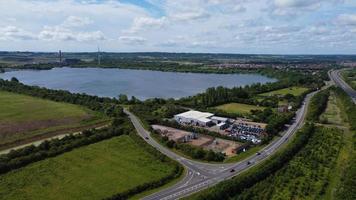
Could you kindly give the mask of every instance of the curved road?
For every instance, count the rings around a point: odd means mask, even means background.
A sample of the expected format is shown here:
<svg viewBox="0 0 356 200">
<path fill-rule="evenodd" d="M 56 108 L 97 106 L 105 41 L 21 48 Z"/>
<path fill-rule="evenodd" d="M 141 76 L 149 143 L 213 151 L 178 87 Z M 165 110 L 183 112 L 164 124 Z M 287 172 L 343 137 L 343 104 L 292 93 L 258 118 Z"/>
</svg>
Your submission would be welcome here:
<svg viewBox="0 0 356 200">
<path fill-rule="evenodd" d="M 329 76 L 334 83 L 345 91 L 352 99 L 355 104 L 356 104 L 356 91 L 351 88 L 342 78 L 340 74 L 340 71 L 342 70 L 331 70 L 333 71 L 329 71 Z"/>
<path fill-rule="evenodd" d="M 310 99 L 317 91 L 311 93 L 306 96 L 300 109 L 296 113 L 295 121 L 288 129 L 281 138 L 272 142 L 260 151 L 260 155 L 256 154 L 251 156 L 240 162 L 229 164 L 212 164 L 194 161 L 180 156 L 161 145 L 153 139 L 148 131 L 144 129 L 138 118 L 126 109 L 123 111 L 128 115 L 137 131 L 140 136 L 148 143 L 164 154 L 182 164 L 187 170 L 186 176 L 176 184 L 144 198 L 146 200 L 155 200 L 160 199 L 164 200 L 181 198 L 216 184 L 224 180 L 234 177 L 247 169 L 259 163 L 270 156 L 289 140 L 294 133 L 303 125 L 306 112 Z"/>
</svg>

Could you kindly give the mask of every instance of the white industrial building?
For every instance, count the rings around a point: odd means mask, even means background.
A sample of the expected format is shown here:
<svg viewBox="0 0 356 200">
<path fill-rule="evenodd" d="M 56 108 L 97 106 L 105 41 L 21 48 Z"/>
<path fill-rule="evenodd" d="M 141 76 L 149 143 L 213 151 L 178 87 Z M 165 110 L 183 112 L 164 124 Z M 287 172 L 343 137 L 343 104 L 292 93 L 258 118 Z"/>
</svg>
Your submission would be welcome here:
<svg viewBox="0 0 356 200">
<path fill-rule="evenodd" d="M 202 112 L 196 111 L 190 110 L 192 111 L 189 111 L 175 115 L 174 118 L 178 123 L 182 123 L 191 124 L 202 126 L 209 126 L 213 124 L 212 120 L 209 118 L 215 115 L 214 114 L 206 112 Z"/>
</svg>

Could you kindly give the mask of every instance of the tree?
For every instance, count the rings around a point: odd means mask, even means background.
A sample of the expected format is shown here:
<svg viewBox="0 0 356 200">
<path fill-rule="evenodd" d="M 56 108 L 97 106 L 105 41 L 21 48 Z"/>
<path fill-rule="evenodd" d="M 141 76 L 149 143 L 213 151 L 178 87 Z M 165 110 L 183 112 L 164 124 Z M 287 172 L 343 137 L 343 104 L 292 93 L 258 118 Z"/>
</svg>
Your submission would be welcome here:
<svg viewBox="0 0 356 200">
<path fill-rule="evenodd" d="M 19 81 L 16 77 L 12 77 L 11 80 L 12 82 L 16 82 L 19 83 Z"/>
<path fill-rule="evenodd" d="M 128 102 L 128 98 L 127 95 L 123 94 L 121 94 L 120 93 L 119 98 L 120 103 L 127 103 Z"/>
</svg>

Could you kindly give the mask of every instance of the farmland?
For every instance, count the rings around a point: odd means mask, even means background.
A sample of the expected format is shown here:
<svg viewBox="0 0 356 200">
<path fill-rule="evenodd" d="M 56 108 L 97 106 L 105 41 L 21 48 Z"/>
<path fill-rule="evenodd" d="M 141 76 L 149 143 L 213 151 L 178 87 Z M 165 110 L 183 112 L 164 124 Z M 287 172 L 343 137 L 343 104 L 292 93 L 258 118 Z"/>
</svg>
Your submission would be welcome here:
<svg viewBox="0 0 356 200">
<path fill-rule="evenodd" d="M 278 90 L 276 90 L 260 94 L 262 96 L 267 96 L 282 95 L 291 94 L 295 96 L 299 96 L 301 95 L 309 89 L 302 87 L 298 87 L 294 86 L 296 87 L 291 87 Z"/>
<path fill-rule="evenodd" d="M 265 107 L 258 106 L 245 104 L 239 103 L 227 103 L 229 104 L 225 104 L 215 107 L 216 109 L 224 111 L 228 113 L 232 113 L 249 114 L 251 110 L 263 110 Z"/>
<path fill-rule="evenodd" d="M 5 199 L 101 199 L 133 188 L 137 186 L 158 180 L 168 175 L 174 170 L 174 166 L 156 159 L 153 155 L 146 151 L 129 136 L 125 135 L 83 147 L 53 158 L 50 158 L 10 172 L 0 176 L 0 196 Z"/>
<path fill-rule="evenodd" d="M 109 119 L 100 114 L 92 111 L 86 108 L 79 106 L 65 103 L 61 103 L 23 95 L 8 92 L 0 91 L 0 126 L 1 130 L 0 135 L 0 145 L 15 142 L 19 140 L 27 139 L 36 136 L 43 135 L 49 133 L 53 134 L 65 131 L 77 130 L 79 128 L 91 126 L 97 124 L 101 124 Z"/>
</svg>

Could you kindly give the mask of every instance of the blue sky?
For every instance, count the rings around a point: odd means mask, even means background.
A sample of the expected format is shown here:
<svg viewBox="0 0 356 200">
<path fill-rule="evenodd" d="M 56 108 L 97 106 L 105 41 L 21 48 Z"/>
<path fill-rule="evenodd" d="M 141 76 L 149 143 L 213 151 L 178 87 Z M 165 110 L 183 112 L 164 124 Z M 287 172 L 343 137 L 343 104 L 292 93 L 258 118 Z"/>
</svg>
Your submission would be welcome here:
<svg viewBox="0 0 356 200">
<path fill-rule="evenodd" d="M 350 0 L 140 0 L 13 0 L 0 2 L 0 50 L 39 51 L 56 51 L 60 49 L 64 51 L 95 51 L 98 45 L 105 51 L 118 52 L 156 51 L 177 52 L 246 53 L 285 54 L 356 54 L 356 0 Z"/>
</svg>

